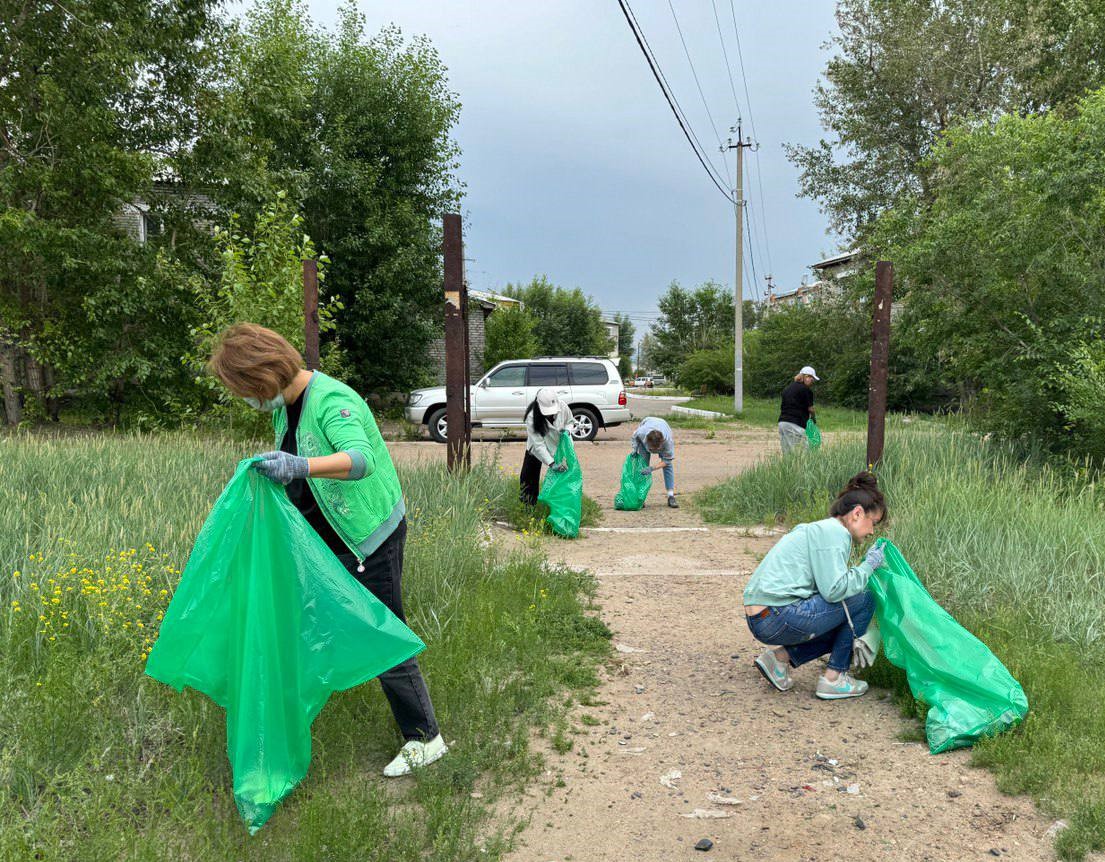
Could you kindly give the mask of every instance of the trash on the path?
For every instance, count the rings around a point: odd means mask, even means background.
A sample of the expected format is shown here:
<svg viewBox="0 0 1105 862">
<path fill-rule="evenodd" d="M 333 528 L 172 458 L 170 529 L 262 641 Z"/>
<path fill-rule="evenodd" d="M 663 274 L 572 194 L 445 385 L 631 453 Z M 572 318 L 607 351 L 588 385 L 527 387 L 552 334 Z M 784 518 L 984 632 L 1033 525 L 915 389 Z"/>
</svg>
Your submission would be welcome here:
<svg viewBox="0 0 1105 862">
<path fill-rule="evenodd" d="M 860 783 L 854 783 L 850 784 L 846 787 L 846 792 L 850 795 L 860 795 Z"/>
<path fill-rule="evenodd" d="M 1054 838 L 1062 831 L 1069 828 L 1069 824 L 1066 820 L 1060 819 L 1052 824 L 1045 833 L 1045 837 L 1052 839 Z"/>
<path fill-rule="evenodd" d="M 707 838 L 700 839 L 694 846 L 694 849 L 705 852 L 710 850 L 714 846 L 712 841 Z"/>
<path fill-rule="evenodd" d="M 856 828 L 862 831 L 868 827 L 861 817 L 857 815 L 854 819 L 854 824 Z"/>
<path fill-rule="evenodd" d="M 729 812 L 704 809 L 694 809 L 692 812 L 681 815 L 682 817 L 690 819 L 725 819 L 729 818 L 733 815 Z"/>
<path fill-rule="evenodd" d="M 654 712 L 648 712 L 640 717 L 639 721 L 643 723 L 651 721 L 655 718 Z"/>
<path fill-rule="evenodd" d="M 617 652 L 624 653 L 642 653 L 647 651 L 647 650 L 618 643 L 614 645 Z"/>
<path fill-rule="evenodd" d="M 682 778 L 682 774 L 680 770 L 671 770 L 660 777 L 659 782 L 664 786 L 670 789 L 678 789 L 674 783 Z"/>
<path fill-rule="evenodd" d="M 962 796 L 962 792 L 958 790 L 951 790 L 947 792 L 948 797 L 953 799 Z"/>
<path fill-rule="evenodd" d="M 645 689 L 644 685 L 637 684 L 634 688 L 636 694 L 640 694 L 644 693 Z"/>
<path fill-rule="evenodd" d="M 646 747 L 634 747 L 622 749 L 623 753 L 627 753 L 636 754 L 642 753 L 646 751 Z"/>
<path fill-rule="evenodd" d="M 706 797 L 710 802 L 721 805 L 738 805 L 743 804 L 743 800 L 732 797 L 726 797 L 715 793 L 711 793 Z"/>
<path fill-rule="evenodd" d="M 932 599 L 899 550 L 890 542 L 881 538 L 877 544 L 885 551 L 885 564 L 873 573 L 868 584 L 876 600 L 876 614 L 882 635 L 884 653 L 890 663 L 905 670 L 912 695 L 927 705 L 926 734 L 931 754 L 971 745 L 980 738 L 993 736 L 1019 724 L 1028 712 L 1028 702 L 1022 687 L 992 652 Z"/>
</svg>

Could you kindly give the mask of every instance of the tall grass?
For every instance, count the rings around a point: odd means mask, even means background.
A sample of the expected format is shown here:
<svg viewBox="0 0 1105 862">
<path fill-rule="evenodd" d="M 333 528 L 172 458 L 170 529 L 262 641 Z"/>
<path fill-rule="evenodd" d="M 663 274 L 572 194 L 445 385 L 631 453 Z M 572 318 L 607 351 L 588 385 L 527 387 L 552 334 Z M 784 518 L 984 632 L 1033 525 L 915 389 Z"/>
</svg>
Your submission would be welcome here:
<svg viewBox="0 0 1105 862">
<path fill-rule="evenodd" d="M 0 477 L 7 504 L 0 509 L 0 860 L 235 859 L 361 859 L 400 860 L 497 858 L 511 840 L 510 829 L 488 818 L 497 801 L 538 768 L 529 737 L 563 720 L 564 692 L 594 686 L 594 667 L 607 648 L 605 627 L 586 612 L 594 584 L 582 574 L 547 564 L 534 550 L 500 555 L 486 540 L 485 519 L 502 504 L 509 485 L 487 464 L 458 479 L 435 466 L 400 471 L 411 519 L 403 588 L 409 622 L 429 646 L 420 658 L 451 754 L 415 778 L 388 783 L 378 773 L 402 742 L 376 682 L 334 696 L 315 722 L 312 771 L 257 837 L 249 838 L 232 804 L 223 712 L 196 692 L 177 693 L 142 674 L 146 639 L 175 584 L 196 533 L 236 462 L 252 448 L 215 437 L 96 437 L 48 440 L 19 434 L 0 440 Z"/>
<path fill-rule="evenodd" d="M 1003 790 L 1031 793 L 1048 812 L 1068 819 L 1072 827 L 1061 833 L 1057 845 L 1064 858 L 1077 859 L 1090 850 L 1105 849 L 1105 712 L 1100 707 L 1105 688 L 1105 491 L 1090 480 L 967 434 L 931 424 L 920 429 L 893 422 L 879 476 L 891 512 L 885 533 L 897 544 L 934 597 L 993 649 L 1025 687 L 1033 711 L 1021 730 L 984 742 L 975 749 L 975 762 L 994 768 Z M 865 451 L 859 441 L 763 462 L 737 478 L 700 493 L 697 503 L 707 520 L 725 523 L 763 521 L 793 523 L 825 517 L 829 503 L 848 477 L 864 466 Z M 904 690 L 904 677 L 895 673 L 892 682 Z"/>
</svg>

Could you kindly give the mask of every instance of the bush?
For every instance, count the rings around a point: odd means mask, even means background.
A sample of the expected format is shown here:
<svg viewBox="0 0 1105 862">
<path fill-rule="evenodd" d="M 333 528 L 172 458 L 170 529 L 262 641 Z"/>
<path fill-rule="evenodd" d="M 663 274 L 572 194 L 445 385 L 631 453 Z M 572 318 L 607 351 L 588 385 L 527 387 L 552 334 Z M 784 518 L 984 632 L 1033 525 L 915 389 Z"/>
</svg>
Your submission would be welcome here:
<svg viewBox="0 0 1105 862">
<path fill-rule="evenodd" d="M 732 394 L 734 390 L 735 359 L 733 344 L 719 348 L 694 351 L 678 368 L 677 383 L 683 388 L 703 394 Z"/>
</svg>

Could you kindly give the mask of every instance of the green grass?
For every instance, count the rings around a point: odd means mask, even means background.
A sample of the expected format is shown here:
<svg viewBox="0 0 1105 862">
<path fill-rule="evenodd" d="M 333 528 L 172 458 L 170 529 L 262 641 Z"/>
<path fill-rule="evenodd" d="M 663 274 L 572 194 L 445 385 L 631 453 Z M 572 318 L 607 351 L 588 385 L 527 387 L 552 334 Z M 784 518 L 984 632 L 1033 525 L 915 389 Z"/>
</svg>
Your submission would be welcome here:
<svg viewBox="0 0 1105 862">
<path fill-rule="evenodd" d="M 540 766 L 530 737 L 559 733 L 572 698 L 587 698 L 596 683 L 596 664 L 607 655 L 609 631 L 588 612 L 595 586 L 589 576 L 549 564 L 531 549 L 502 555 L 481 542 L 485 523 L 509 489 L 497 470 L 485 463 L 459 479 L 434 466 L 401 471 L 410 519 L 403 590 L 409 624 L 429 645 L 420 658 L 451 754 L 417 777 L 389 783 L 378 774 L 402 742 L 376 682 L 333 696 L 314 723 L 312 770 L 259 834 L 249 838 L 232 801 L 223 711 L 193 690 L 180 694 L 144 676 L 142 657 L 200 526 L 239 457 L 255 450 L 250 445 L 186 435 L 55 438 L 18 434 L 0 439 L 0 477 L 7 503 L 0 511 L 0 860 L 347 860 L 498 859 L 513 837 L 512 825 L 491 819 L 500 799 L 512 797 Z M 90 596 L 81 578 L 104 587 Z"/>
<path fill-rule="evenodd" d="M 780 407 L 778 399 L 746 397 L 744 401 L 744 408 L 739 417 L 734 410 L 732 396 L 707 396 L 693 399 L 681 406 L 724 413 L 733 420 L 756 427 L 775 429 L 777 427 Z M 866 429 L 867 417 L 865 412 L 846 408 L 823 405 L 816 405 L 815 409 L 818 423 L 823 431 L 861 431 Z"/>
<path fill-rule="evenodd" d="M 539 502 L 533 507 L 521 502 L 519 492 L 519 480 L 515 477 L 504 479 L 505 491 L 501 496 L 495 510 L 496 518 L 510 524 L 515 530 L 529 534 L 552 534 L 552 530 L 548 523 L 549 508 L 544 502 Z M 598 502 L 585 494 L 582 499 L 581 519 L 580 526 L 585 528 L 598 525 L 602 519 L 602 511 Z"/>
<path fill-rule="evenodd" d="M 972 762 L 991 768 L 1004 792 L 1031 794 L 1048 814 L 1071 822 L 1056 842 L 1062 858 L 1073 860 L 1105 847 L 1105 666 L 1105 490 L 1077 468 L 1054 468 L 961 431 L 893 422 L 889 428 L 887 452 L 878 472 L 891 509 L 886 533 L 898 546 L 936 599 L 993 650 L 1025 688 L 1032 709 L 1023 727 L 975 746 Z M 864 462 L 863 443 L 849 441 L 820 451 L 767 460 L 734 479 L 700 493 L 696 501 L 706 520 L 730 524 L 783 521 L 788 524 L 825 517 L 831 497 Z M 905 693 L 904 675 L 885 665 L 875 676 Z M 910 710 L 920 716 L 924 708 L 910 702 Z"/>
</svg>

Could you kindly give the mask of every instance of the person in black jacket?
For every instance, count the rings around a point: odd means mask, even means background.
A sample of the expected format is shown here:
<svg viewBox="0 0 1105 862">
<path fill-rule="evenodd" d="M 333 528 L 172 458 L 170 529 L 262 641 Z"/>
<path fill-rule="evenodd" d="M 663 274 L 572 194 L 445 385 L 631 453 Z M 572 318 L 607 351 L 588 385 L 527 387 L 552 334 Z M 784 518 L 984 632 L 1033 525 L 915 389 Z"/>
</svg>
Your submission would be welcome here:
<svg viewBox="0 0 1105 862">
<path fill-rule="evenodd" d="M 784 455 L 797 447 L 806 448 L 808 444 L 806 436 L 806 424 L 814 415 L 812 384 L 819 379 L 813 367 L 807 365 L 802 368 L 791 383 L 783 390 L 781 401 L 781 411 L 778 424 L 782 451 Z"/>
</svg>

